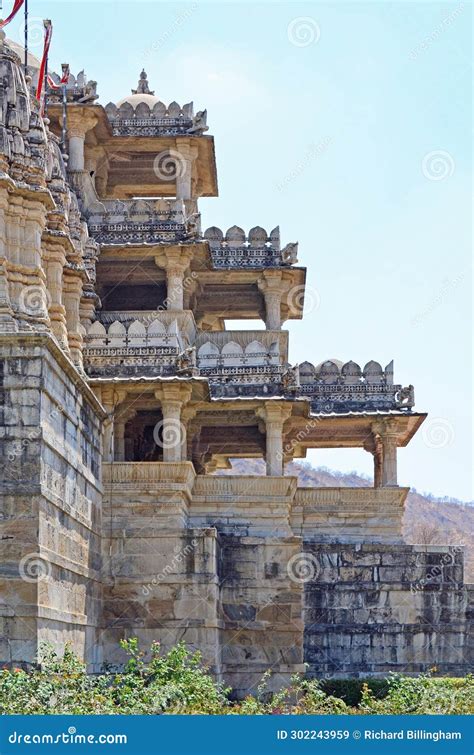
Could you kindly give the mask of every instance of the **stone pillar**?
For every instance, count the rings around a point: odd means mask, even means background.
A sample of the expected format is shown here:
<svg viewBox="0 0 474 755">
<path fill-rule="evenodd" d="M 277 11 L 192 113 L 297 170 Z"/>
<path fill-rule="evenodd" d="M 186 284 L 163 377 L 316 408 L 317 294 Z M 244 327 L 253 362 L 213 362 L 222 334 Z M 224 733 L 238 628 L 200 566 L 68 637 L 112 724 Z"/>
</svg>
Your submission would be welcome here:
<svg viewBox="0 0 474 755">
<path fill-rule="evenodd" d="M 158 267 L 165 269 L 167 281 L 167 295 L 166 299 L 167 309 L 171 311 L 182 311 L 184 300 L 184 278 L 185 272 L 189 267 L 191 258 L 191 254 L 188 250 L 176 248 L 160 250 L 155 258 L 155 262 Z"/>
<path fill-rule="evenodd" d="M 66 259 L 63 248 L 59 246 L 53 247 L 45 244 L 44 258 L 46 266 L 47 285 L 49 296 L 49 305 L 48 309 L 51 325 L 51 329 L 62 348 L 67 351 L 69 349 L 67 332 L 66 311 L 63 301 L 63 270 Z"/>
<path fill-rule="evenodd" d="M 288 290 L 288 283 L 283 277 L 283 272 L 280 270 L 265 270 L 261 278 L 258 282 L 258 286 L 264 297 L 265 301 L 265 321 L 266 329 L 271 330 L 280 330 L 282 325 L 281 308 L 282 295 Z"/>
<path fill-rule="evenodd" d="M 184 461 L 188 459 L 188 437 L 191 438 L 195 433 L 197 428 L 192 421 L 196 415 L 197 409 L 191 406 L 186 406 L 181 413 L 181 420 L 183 427 L 182 438 L 181 459 Z"/>
<path fill-rule="evenodd" d="M 285 422 L 291 415 L 292 409 L 291 405 L 284 403 L 278 403 L 266 402 L 264 408 L 257 409 L 257 415 L 265 422 L 266 444 L 266 464 L 267 476 L 283 476 L 283 426 Z"/>
<path fill-rule="evenodd" d="M 119 421 L 115 422 L 114 429 L 114 461 L 125 461 L 125 421 Z"/>
<path fill-rule="evenodd" d="M 73 270 L 71 273 L 64 276 L 64 282 L 63 287 L 67 329 L 68 343 L 72 361 L 79 367 L 82 367 L 82 336 L 80 332 L 80 303 L 82 292 L 82 280 Z"/>
<path fill-rule="evenodd" d="M 179 139 L 177 144 L 179 155 L 175 158 L 176 166 L 176 199 L 190 200 L 192 197 L 192 171 L 193 163 L 198 153 L 197 147 L 191 145 L 191 141 L 188 137 L 184 139 Z"/>
<path fill-rule="evenodd" d="M 374 473 L 374 487 L 387 487 L 398 486 L 397 477 L 397 456 L 398 434 L 397 423 L 392 420 L 388 420 L 374 424 L 372 428 L 375 446 L 377 452 L 376 475 Z"/>
<path fill-rule="evenodd" d="M 69 159 L 68 166 L 68 171 L 83 171 L 85 168 L 85 160 L 84 149 L 86 133 L 95 126 L 98 121 L 97 117 L 94 113 L 86 112 L 83 107 L 76 111 L 72 108 L 68 108 L 67 130 Z"/>
<path fill-rule="evenodd" d="M 374 488 L 378 488 L 382 486 L 383 449 L 382 441 L 379 432 L 374 431 L 369 439 L 364 444 L 364 450 L 365 450 L 373 455 L 374 471 Z"/>
<path fill-rule="evenodd" d="M 191 385 L 171 383 L 167 384 L 163 383 L 155 392 L 156 398 L 160 401 L 163 418 L 162 435 L 163 462 L 179 462 L 183 460 L 183 451 L 186 441 L 186 431 L 181 417 L 182 407 L 191 399 Z"/>
</svg>

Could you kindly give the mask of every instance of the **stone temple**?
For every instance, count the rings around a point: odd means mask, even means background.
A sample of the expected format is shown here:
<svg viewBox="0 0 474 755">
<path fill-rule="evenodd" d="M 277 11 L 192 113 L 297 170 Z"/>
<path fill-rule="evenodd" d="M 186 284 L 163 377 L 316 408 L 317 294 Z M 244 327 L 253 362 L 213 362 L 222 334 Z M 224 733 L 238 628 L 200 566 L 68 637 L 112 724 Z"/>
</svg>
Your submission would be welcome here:
<svg viewBox="0 0 474 755">
<path fill-rule="evenodd" d="M 242 695 L 270 668 L 276 688 L 300 670 L 316 676 L 384 675 L 393 670 L 414 673 L 436 666 L 441 673 L 465 674 L 470 660 L 467 628 L 469 587 L 464 585 L 461 548 L 404 545 L 400 525 L 408 489 L 397 485 L 397 449 L 407 445 L 427 415 L 414 411 L 414 390 L 394 382 L 393 364 L 322 361 L 290 366 L 284 321 L 302 318 L 306 270 L 297 263 L 297 244 L 280 240 L 280 229 L 201 228 L 198 198 L 218 196 L 214 140 L 208 132 L 206 111 L 160 101 L 142 72 L 136 89 L 117 104 L 99 105 L 95 82 L 71 74 L 64 92 L 50 87 L 46 118 L 32 95 L 38 72 L 33 58 L 26 79 L 19 56 L 2 32 L 0 44 L 0 398 L 1 522 L 0 663 L 33 664 L 41 642 L 70 643 L 94 671 L 123 661 L 118 640 L 136 635 L 144 649 L 159 640 L 165 650 L 181 640 L 200 650 L 213 672 Z M 361 447 L 374 456 L 373 488 L 304 488 L 284 472 L 286 462 L 304 457 L 308 448 Z M 265 458 L 266 476 L 222 475 L 234 458 Z M 228 331 L 225 320 L 264 320 L 265 330 Z"/>
</svg>

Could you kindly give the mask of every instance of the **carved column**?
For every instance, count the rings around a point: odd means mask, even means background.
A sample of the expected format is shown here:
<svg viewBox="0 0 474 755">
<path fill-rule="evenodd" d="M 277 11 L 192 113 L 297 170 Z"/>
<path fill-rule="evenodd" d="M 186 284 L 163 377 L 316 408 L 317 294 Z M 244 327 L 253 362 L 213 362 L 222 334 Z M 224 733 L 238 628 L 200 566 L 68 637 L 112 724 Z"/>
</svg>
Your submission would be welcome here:
<svg viewBox="0 0 474 755">
<path fill-rule="evenodd" d="M 364 449 L 373 455 L 374 469 L 374 488 L 378 488 L 382 486 L 383 449 L 382 439 L 378 432 L 373 432 L 371 437 L 364 445 Z"/>
<path fill-rule="evenodd" d="M 185 272 L 189 267 L 191 257 L 191 253 L 187 250 L 177 248 L 171 249 L 160 250 L 159 254 L 155 257 L 155 261 L 158 267 L 165 269 L 167 281 L 167 295 L 166 299 L 167 309 L 173 311 L 182 311 L 184 302 L 184 278 Z"/>
<path fill-rule="evenodd" d="M 191 396 L 191 386 L 184 384 L 167 384 L 163 383 L 155 392 L 156 398 L 160 401 L 163 418 L 162 435 L 163 461 L 168 462 L 178 462 L 183 460 L 183 449 L 186 435 L 184 425 L 181 419 L 181 412 L 183 407 L 189 400 Z"/>
<path fill-rule="evenodd" d="M 179 157 L 176 157 L 176 199 L 188 200 L 192 198 L 192 171 L 193 163 L 198 153 L 197 147 L 193 146 L 190 139 L 178 139 L 178 145 Z"/>
<path fill-rule="evenodd" d="M 91 112 L 86 112 L 83 107 L 76 111 L 72 108 L 68 108 L 67 130 L 69 159 L 68 166 L 68 171 L 83 171 L 85 168 L 85 163 L 84 148 L 86 133 L 96 125 L 98 121 L 97 116 Z"/>
<path fill-rule="evenodd" d="M 63 301 L 63 270 L 66 259 L 64 250 L 60 245 L 55 246 L 45 242 L 44 258 L 46 265 L 47 286 L 49 294 L 49 306 L 48 310 L 51 323 L 51 330 L 64 350 L 69 350 L 66 318 L 66 311 Z"/>
<path fill-rule="evenodd" d="M 265 270 L 262 277 L 258 282 L 258 286 L 264 297 L 265 301 L 265 325 L 268 330 L 280 330 L 282 325 L 281 308 L 282 295 L 288 290 L 288 283 L 282 277 L 282 271 L 274 270 Z"/>
<path fill-rule="evenodd" d="M 187 460 L 188 456 L 188 436 L 191 437 L 196 432 L 197 428 L 192 421 L 196 415 L 197 411 L 195 407 L 187 406 L 181 411 L 181 420 L 183 428 L 182 433 L 181 461 Z"/>
<path fill-rule="evenodd" d="M 291 415 L 292 409 L 291 405 L 266 402 L 264 407 L 257 410 L 257 415 L 265 422 L 266 444 L 266 464 L 268 476 L 283 476 L 283 426 L 285 422 Z"/>
<path fill-rule="evenodd" d="M 64 294 L 64 301 L 66 316 L 68 343 L 72 360 L 77 366 L 82 367 L 82 336 L 80 332 L 80 303 L 82 292 L 82 282 L 81 277 L 77 275 L 75 270 L 66 268 L 65 271 L 63 288 Z"/>
<path fill-rule="evenodd" d="M 397 423 L 392 420 L 387 420 L 382 422 L 374 424 L 372 428 L 378 447 L 379 467 L 381 462 L 381 472 L 379 468 L 377 475 L 377 482 L 381 481 L 381 486 L 386 487 L 398 486 L 397 477 L 397 458 L 398 432 Z M 375 487 L 379 486 L 374 481 Z"/>
<path fill-rule="evenodd" d="M 125 421 L 119 421 L 114 423 L 114 461 L 125 461 Z"/>
</svg>

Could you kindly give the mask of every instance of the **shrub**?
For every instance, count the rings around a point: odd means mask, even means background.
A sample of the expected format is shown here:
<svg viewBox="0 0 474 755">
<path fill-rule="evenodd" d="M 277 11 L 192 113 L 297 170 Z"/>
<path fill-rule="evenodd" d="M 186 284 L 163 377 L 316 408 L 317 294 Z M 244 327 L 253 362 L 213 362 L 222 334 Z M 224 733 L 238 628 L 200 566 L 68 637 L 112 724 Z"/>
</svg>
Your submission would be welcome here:
<svg viewBox="0 0 474 755">
<path fill-rule="evenodd" d="M 408 677 L 393 673 L 388 680 L 388 694 L 381 699 L 377 699 L 365 683 L 360 704 L 361 712 L 373 714 L 472 714 L 474 710 L 474 678 L 471 674 L 461 679 L 441 678 L 434 678 L 427 675 L 421 675 L 417 677 Z"/>
<path fill-rule="evenodd" d="M 120 643 L 129 658 L 123 672 L 88 675 L 84 665 L 67 646 L 61 658 L 49 647 L 43 648 L 36 668 L 29 671 L 4 669 L 0 673 L 0 714 L 248 714 L 431 714 L 435 713 L 466 714 L 474 712 L 474 676 L 457 679 L 435 678 L 425 675 L 414 678 L 394 674 L 387 680 L 313 680 L 294 675 L 289 686 L 274 692 L 269 691 L 270 671 L 265 674 L 255 695 L 250 695 L 241 703 L 230 703 L 229 690 L 217 683 L 202 663 L 200 654 L 191 652 L 182 642 L 163 655 L 158 644 L 152 645 L 149 662 L 145 658 L 135 638 Z"/>
<path fill-rule="evenodd" d="M 358 706 L 361 701 L 363 688 L 366 684 L 375 698 L 379 699 L 385 697 L 388 693 L 389 687 L 387 679 L 372 678 L 368 679 L 324 679 L 320 681 L 320 688 L 327 694 L 340 698 L 348 705 L 354 707 Z"/>
</svg>

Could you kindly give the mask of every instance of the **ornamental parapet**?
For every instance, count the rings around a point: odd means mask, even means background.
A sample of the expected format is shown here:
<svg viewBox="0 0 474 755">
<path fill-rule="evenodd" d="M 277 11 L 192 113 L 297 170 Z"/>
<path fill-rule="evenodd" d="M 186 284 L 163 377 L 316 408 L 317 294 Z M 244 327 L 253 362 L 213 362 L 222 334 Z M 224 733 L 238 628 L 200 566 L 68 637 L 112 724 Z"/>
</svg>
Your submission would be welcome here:
<svg viewBox="0 0 474 755">
<path fill-rule="evenodd" d="M 298 243 L 289 243 L 282 250 L 280 243 L 280 231 L 278 225 L 268 234 L 264 228 L 256 226 L 247 233 L 241 228 L 234 225 L 225 233 L 219 228 L 214 226 L 207 229 L 203 235 L 204 239 L 208 241 L 211 252 L 212 263 L 214 268 L 254 268 L 277 267 L 295 264 L 297 260 Z"/>
<path fill-rule="evenodd" d="M 88 80 L 83 69 L 75 77 L 71 72 L 65 85 L 66 98 L 68 103 L 87 104 L 92 104 L 98 99 L 97 88 L 97 82 L 92 80 Z M 61 76 L 52 71 L 50 77 L 55 86 L 48 85 L 47 89 L 48 101 L 49 104 L 61 103 L 63 98 L 63 85 L 60 84 Z M 36 85 L 37 71 L 33 77 L 33 84 Z"/>
<path fill-rule="evenodd" d="M 207 121 L 207 110 L 199 111 L 195 114 L 192 102 L 186 104 L 181 107 L 176 101 L 167 105 L 158 100 L 151 109 L 147 102 L 141 102 L 134 107 L 130 102 L 124 102 L 118 106 L 113 103 L 107 103 L 105 111 L 111 126 L 113 136 L 144 136 L 148 137 L 189 135 L 200 136 L 208 130 Z"/>
<path fill-rule="evenodd" d="M 388 364 L 384 370 L 378 362 L 370 361 L 362 369 L 357 363 L 350 361 L 344 364 L 333 361 L 326 361 L 316 367 L 308 362 L 300 364 L 294 377 L 296 394 L 310 399 L 312 412 L 317 413 L 336 413 L 397 410 L 402 411 L 410 411 L 414 405 L 414 386 L 403 387 L 393 383 L 393 361 Z"/>
<path fill-rule="evenodd" d="M 169 311 L 151 311 L 149 312 L 111 312 L 101 313 L 98 320 L 93 322 L 84 336 L 84 364 L 89 376 L 112 375 L 116 376 L 153 375 L 172 375 L 177 373 L 179 365 L 179 358 L 194 337 L 195 330 L 192 316 L 189 312 L 176 313 Z"/>
<path fill-rule="evenodd" d="M 288 333 L 284 331 L 221 331 L 201 333 L 195 342 L 197 364 L 200 374 L 209 379 L 211 383 L 217 382 L 261 385 L 269 383 L 280 384 L 286 368 L 288 345 Z"/>
<path fill-rule="evenodd" d="M 261 397 L 307 398 L 310 402 L 312 413 L 317 414 L 378 412 L 395 411 L 410 412 L 414 405 L 414 389 L 412 385 L 406 387 L 393 383 L 393 361 L 383 370 L 379 363 L 371 361 L 362 369 L 354 361 L 345 364 L 327 361 L 316 367 L 307 362 L 293 367 L 286 367 L 284 359 L 279 362 L 282 366 L 274 371 L 268 370 L 266 376 L 256 374 L 256 367 L 246 372 L 239 364 L 218 370 L 217 353 L 214 348 L 214 363 L 206 370 L 211 386 L 212 398 Z M 198 355 L 198 362 L 203 375 L 205 361 Z M 211 352 L 210 346 L 206 346 L 207 351 Z M 213 359 L 210 352 L 208 358 Z"/>
<path fill-rule="evenodd" d="M 191 217 L 184 201 L 160 199 L 150 201 L 140 200 L 122 201 L 118 200 L 112 201 L 102 200 L 103 211 L 90 213 L 88 217 L 88 226 L 90 235 L 101 245 L 122 245 L 126 244 L 135 245 L 184 242 L 194 239 L 199 232 L 195 213 Z"/>
</svg>

